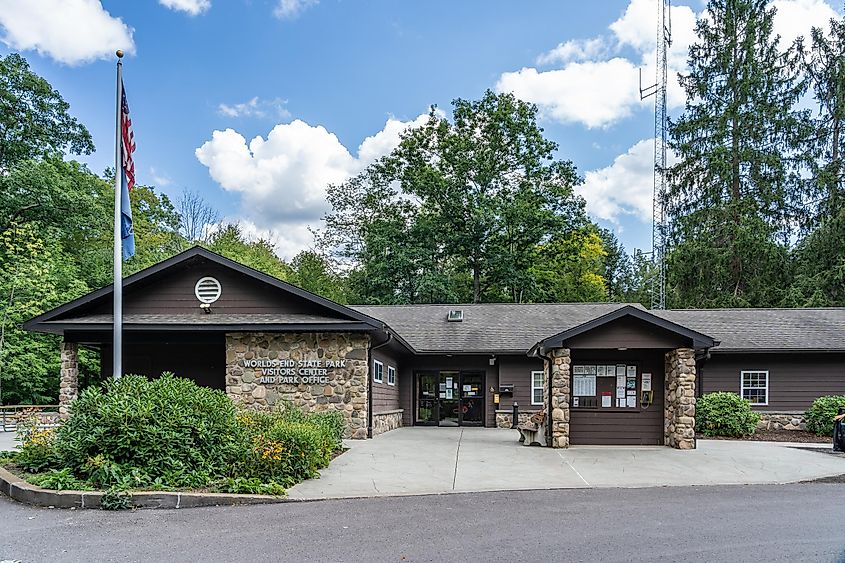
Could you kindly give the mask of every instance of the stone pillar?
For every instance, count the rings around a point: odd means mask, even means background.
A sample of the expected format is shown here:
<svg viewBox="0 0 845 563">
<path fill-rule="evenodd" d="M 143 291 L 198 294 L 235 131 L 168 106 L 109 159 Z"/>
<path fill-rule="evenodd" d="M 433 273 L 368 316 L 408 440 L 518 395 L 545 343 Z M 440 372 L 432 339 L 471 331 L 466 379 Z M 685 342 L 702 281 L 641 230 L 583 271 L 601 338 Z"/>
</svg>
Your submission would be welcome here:
<svg viewBox="0 0 845 563">
<path fill-rule="evenodd" d="M 679 449 L 692 449 L 696 448 L 695 435 L 695 390 L 696 368 L 694 350 L 687 348 L 680 348 L 669 352 L 665 356 L 665 386 L 664 431 L 665 445 Z"/>
<path fill-rule="evenodd" d="M 59 413 L 61 418 L 67 418 L 69 414 L 69 404 L 78 397 L 78 343 L 63 341 L 61 344 L 61 363 L 60 378 L 59 401 Z"/>
<path fill-rule="evenodd" d="M 545 387 L 551 394 L 551 402 L 552 448 L 567 448 L 569 444 L 569 430 L 570 412 L 569 405 L 570 399 L 571 379 L 570 375 L 571 365 L 570 350 L 565 348 L 551 350 L 552 363 L 550 367 L 550 377 L 547 377 L 548 383 Z"/>
</svg>

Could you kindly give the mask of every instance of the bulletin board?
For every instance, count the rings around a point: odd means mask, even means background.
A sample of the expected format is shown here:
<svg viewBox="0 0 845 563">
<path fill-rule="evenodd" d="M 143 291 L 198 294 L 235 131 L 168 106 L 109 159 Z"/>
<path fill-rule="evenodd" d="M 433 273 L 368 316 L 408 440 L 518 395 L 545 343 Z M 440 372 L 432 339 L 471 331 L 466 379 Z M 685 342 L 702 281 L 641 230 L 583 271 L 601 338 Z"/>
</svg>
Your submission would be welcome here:
<svg viewBox="0 0 845 563">
<path fill-rule="evenodd" d="M 641 395 L 642 376 L 638 363 L 615 363 L 607 362 L 603 364 L 595 363 L 573 364 L 572 369 L 572 399 L 571 406 L 575 409 L 587 409 L 603 411 L 618 411 L 629 412 L 639 410 L 641 406 L 639 403 Z"/>
</svg>

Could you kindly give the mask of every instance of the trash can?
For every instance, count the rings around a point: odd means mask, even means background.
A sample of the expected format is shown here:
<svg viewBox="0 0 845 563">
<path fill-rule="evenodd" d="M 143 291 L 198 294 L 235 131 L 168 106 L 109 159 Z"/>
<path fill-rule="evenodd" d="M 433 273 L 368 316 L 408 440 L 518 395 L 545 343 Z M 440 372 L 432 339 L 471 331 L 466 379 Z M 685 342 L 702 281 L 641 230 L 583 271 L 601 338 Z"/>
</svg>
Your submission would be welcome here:
<svg viewBox="0 0 845 563">
<path fill-rule="evenodd" d="M 833 450 L 839 452 L 845 451 L 845 419 L 840 419 L 835 422 L 833 436 Z M 840 415 L 845 414 L 845 408 L 839 406 L 838 413 Z"/>
</svg>

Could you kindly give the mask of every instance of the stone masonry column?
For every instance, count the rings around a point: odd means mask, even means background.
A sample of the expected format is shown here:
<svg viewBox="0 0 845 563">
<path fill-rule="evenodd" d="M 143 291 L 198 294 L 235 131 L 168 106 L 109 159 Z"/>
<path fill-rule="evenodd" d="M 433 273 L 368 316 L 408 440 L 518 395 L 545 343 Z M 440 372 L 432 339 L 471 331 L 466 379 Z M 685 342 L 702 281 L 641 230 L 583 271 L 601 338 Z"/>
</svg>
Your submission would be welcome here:
<svg viewBox="0 0 845 563">
<path fill-rule="evenodd" d="M 552 433 L 552 440 L 551 447 L 556 448 L 567 448 L 569 444 L 569 431 L 570 411 L 569 407 L 571 383 L 570 371 L 571 365 L 570 350 L 565 348 L 551 350 L 552 363 L 550 367 L 549 388 L 551 395 L 551 401 L 552 411 L 551 415 Z"/>
<path fill-rule="evenodd" d="M 669 352 L 665 356 L 665 388 L 664 429 L 665 445 L 679 449 L 695 449 L 696 445 L 695 436 L 695 406 L 696 402 L 695 393 L 696 367 L 693 349 L 685 348 L 680 348 Z"/>
<path fill-rule="evenodd" d="M 67 418 L 69 415 L 69 409 L 70 403 L 76 399 L 78 394 L 78 343 L 63 341 L 60 348 L 61 354 L 60 386 L 59 393 L 59 413 L 61 418 Z"/>
</svg>

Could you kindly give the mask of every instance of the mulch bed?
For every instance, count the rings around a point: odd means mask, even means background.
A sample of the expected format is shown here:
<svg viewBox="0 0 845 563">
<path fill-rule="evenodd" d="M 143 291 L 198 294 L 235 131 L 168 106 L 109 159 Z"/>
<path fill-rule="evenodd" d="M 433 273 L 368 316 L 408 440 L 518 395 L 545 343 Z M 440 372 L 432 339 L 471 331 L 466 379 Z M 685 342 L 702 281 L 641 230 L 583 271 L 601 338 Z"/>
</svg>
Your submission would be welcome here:
<svg viewBox="0 0 845 563">
<path fill-rule="evenodd" d="M 832 444 L 832 437 L 820 436 L 807 431 L 795 430 L 758 430 L 751 436 L 742 438 L 724 437 L 707 437 L 701 436 L 702 439 L 730 440 L 753 441 L 794 442 L 807 443 L 825 443 Z"/>
</svg>

